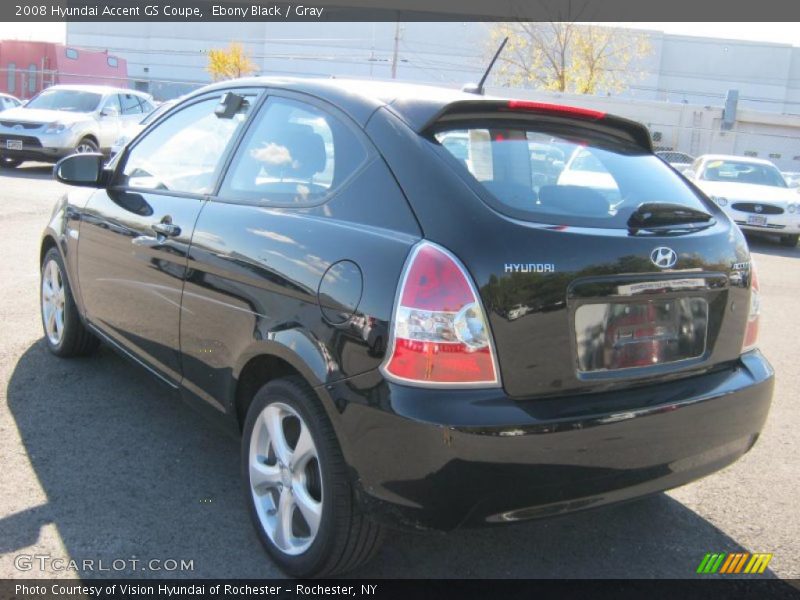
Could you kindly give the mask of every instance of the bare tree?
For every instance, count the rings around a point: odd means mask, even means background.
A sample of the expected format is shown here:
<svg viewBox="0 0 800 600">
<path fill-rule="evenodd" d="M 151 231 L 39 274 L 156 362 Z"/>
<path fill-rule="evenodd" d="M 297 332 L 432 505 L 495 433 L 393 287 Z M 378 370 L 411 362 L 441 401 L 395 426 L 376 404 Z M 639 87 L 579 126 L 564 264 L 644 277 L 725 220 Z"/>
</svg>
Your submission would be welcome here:
<svg viewBox="0 0 800 600">
<path fill-rule="evenodd" d="M 506 35 L 509 41 L 498 62 L 494 80 L 502 85 L 518 87 L 529 87 L 570 93 L 593 94 L 604 92 L 621 92 L 642 75 L 641 63 L 652 51 L 647 35 L 626 29 L 569 22 L 516 22 L 495 24 L 491 31 L 490 49 L 493 50 Z"/>
</svg>

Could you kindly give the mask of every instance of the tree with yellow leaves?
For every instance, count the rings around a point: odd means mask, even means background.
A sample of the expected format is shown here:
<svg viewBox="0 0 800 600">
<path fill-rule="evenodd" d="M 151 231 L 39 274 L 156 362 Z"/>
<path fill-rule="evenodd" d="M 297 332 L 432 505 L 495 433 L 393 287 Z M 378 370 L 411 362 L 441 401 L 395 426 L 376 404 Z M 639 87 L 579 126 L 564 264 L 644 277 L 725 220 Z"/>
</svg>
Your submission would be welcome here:
<svg viewBox="0 0 800 600">
<path fill-rule="evenodd" d="M 529 87 L 562 92 L 588 94 L 621 92 L 642 75 L 641 63 L 652 51 L 648 38 L 643 34 L 629 30 L 604 26 L 578 24 L 573 22 L 519 22 L 494 24 L 491 31 L 491 41 L 487 50 L 493 52 L 502 38 L 509 37 L 508 42 L 498 61 L 494 80 L 502 85 L 516 87 Z"/>
<path fill-rule="evenodd" d="M 213 49 L 208 51 L 208 64 L 206 69 L 210 74 L 213 81 L 218 81 L 243 77 L 255 73 L 258 69 L 256 65 L 247 54 L 241 44 L 237 43 L 231 43 L 227 49 Z"/>
</svg>

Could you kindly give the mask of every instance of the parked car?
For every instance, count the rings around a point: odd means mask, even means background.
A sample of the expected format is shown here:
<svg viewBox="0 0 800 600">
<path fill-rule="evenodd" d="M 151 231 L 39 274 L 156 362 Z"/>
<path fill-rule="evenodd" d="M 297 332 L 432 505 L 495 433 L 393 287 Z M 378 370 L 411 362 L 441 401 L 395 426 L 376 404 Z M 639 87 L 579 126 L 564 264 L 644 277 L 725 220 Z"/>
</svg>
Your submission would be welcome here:
<svg viewBox="0 0 800 600">
<path fill-rule="evenodd" d="M 789 187 L 792 188 L 800 188 L 800 172 L 780 172 Z M 795 189 L 799 192 L 800 190 Z"/>
<path fill-rule="evenodd" d="M 163 102 L 150 112 L 136 124 L 126 129 L 114 142 L 110 150 L 110 157 L 114 157 L 124 146 L 148 125 L 165 113 L 180 100 L 176 99 Z"/>
<path fill-rule="evenodd" d="M 102 86 L 80 85 L 56 85 L 42 91 L 24 105 L 4 111 L 0 120 L 0 158 L 5 167 L 14 167 L 26 160 L 53 162 L 72 153 L 95 152 L 109 153 L 112 144 L 126 128 L 136 124 L 142 119 L 142 115 L 153 110 L 154 106 L 150 96 L 133 90 Z"/>
<path fill-rule="evenodd" d="M 769 161 L 761 159 L 726 155 L 703 155 L 696 160 L 688 176 L 697 186 L 713 200 L 744 230 L 775 233 L 780 235 L 782 245 L 794 247 L 800 238 L 800 201 L 795 191 L 790 189 L 777 167 Z"/>
<path fill-rule="evenodd" d="M 19 107 L 22 103 L 19 99 L 11 95 L 3 93 L 0 93 L 0 112 L 13 108 Z"/>
<path fill-rule="evenodd" d="M 46 346 L 60 358 L 90 353 L 101 340 L 138 363 L 190 403 L 241 434 L 241 470 L 244 492 L 257 533 L 274 562 L 294 577 L 329 575 L 359 566 L 375 553 L 387 526 L 434 531 L 523 521 L 633 499 L 690 482 L 730 464 L 753 446 L 765 421 L 773 388 L 773 370 L 756 347 L 759 311 L 757 278 L 744 237 L 724 212 L 653 155 L 648 129 L 632 121 L 584 109 L 490 98 L 424 86 L 358 81 L 253 78 L 219 83 L 194 92 L 130 142 L 109 164 L 98 153 L 67 156 L 54 169 L 57 180 L 75 186 L 58 203 L 41 242 L 41 310 Z M 580 147 L 602 164 L 625 200 L 613 209 L 603 193 L 580 185 L 533 184 L 528 138 L 541 132 Z"/>
<path fill-rule="evenodd" d="M 681 173 L 686 169 L 690 168 L 695 159 L 695 157 L 685 153 L 677 151 L 659 151 L 654 153 Z"/>
<path fill-rule="evenodd" d="M 22 104 L 20 100 L 13 96 L 4 93 L 0 93 L 0 112 L 6 111 L 6 110 L 20 106 Z M 0 166 L 6 166 L 7 160 L 0 155 Z"/>
</svg>

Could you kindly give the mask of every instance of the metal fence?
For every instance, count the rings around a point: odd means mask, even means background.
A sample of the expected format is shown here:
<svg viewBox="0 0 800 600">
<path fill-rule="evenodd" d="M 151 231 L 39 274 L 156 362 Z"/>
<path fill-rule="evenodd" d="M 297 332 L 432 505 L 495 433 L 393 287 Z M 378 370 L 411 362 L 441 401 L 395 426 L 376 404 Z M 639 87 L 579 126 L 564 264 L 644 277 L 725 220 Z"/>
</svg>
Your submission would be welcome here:
<svg viewBox="0 0 800 600">
<path fill-rule="evenodd" d="M 649 128 L 656 150 L 682 152 L 694 157 L 704 154 L 714 153 L 763 158 L 774 162 L 783 172 L 800 172 L 800 116 L 778 114 L 773 112 L 741 111 L 732 128 L 726 129 L 723 124 L 723 106 L 695 106 L 677 103 L 651 101 L 641 102 L 622 97 L 568 96 L 535 91 L 500 88 L 488 92 L 507 97 L 524 97 L 553 102 L 559 102 L 597 108 L 642 122 Z M 62 71 L 40 70 L 36 73 L 0 68 L 0 90 L 26 100 L 45 88 L 55 84 L 91 84 L 110 85 L 142 91 L 150 94 L 158 101 L 173 99 L 206 85 L 210 82 L 203 81 L 131 76 L 89 75 Z"/>
</svg>

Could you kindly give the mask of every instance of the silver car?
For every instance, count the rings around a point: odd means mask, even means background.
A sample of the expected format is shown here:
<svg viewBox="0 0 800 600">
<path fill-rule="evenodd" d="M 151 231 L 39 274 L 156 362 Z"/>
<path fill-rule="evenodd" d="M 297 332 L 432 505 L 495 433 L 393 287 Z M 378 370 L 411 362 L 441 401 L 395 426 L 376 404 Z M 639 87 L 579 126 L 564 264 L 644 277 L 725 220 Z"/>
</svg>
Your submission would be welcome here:
<svg viewBox="0 0 800 600">
<path fill-rule="evenodd" d="M 21 101 L 15 97 L 11 95 L 3 93 L 0 93 L 0 112 L 13 108 L 15 108 L 21 105 Z"/>
<path fill-rule="evenodd" d="M 78 152 L 101 152 L 108 154 L 112 145 L 127 129 L 136 127 L 143 115 L 152 111 L 154 106 L 151 96 L 134 90 L 104 86 L 78 85 L 56 85 L 44 90 L 35 96 L 24 106 L 10 109 L 0 114 L 0 165 L 13 168 L 26 160 L 54 162 L 65 156 Z"/>
</svg>

